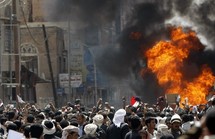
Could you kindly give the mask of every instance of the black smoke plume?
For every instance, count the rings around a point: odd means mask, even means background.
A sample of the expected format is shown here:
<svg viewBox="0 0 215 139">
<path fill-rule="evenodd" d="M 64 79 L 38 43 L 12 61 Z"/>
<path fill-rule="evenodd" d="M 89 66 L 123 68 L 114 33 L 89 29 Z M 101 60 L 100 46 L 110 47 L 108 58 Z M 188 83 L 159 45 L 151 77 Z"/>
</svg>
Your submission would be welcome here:
<svg viewBox="0 0 215 139">
<path fill-rule="evenodd" d="M 69 20 L 74 21 L 81 21 L 86 23 L 100 25 L 100 24 L 112 21 L 115 17 L 115 13 L 117 9 L 118 3 L 116 0 L 68 0 L 46 0 L 45 5 L 47 5 L 43 7 L 49 7 L 49 9 L 44 9 L 49 15 L 48 20 L 55 21 L 65 21 Z"/>
<path fill-rule="evenodd" d="M 145 100 L 155 100 L 156 97 L 164 93 L 162 89 L 158 84 L 155 76 L 147 70 L 147 60 L 143 55 L 145 51 L 153 46 L 157 42 L 161 40 L 168 40 L 169 27 L 174 26 L 182 26 L 195 31 L 204 47 L 204 49 L 200 51 L 191 53 L 184 63 L 184 68 L 183 70 L 188 80 L 192 80 L 199 72 L 202 65 L 207 64 L 213 71 L 215 74 L 215 51 L 214 53 L 215 45 L 215 0 L 139 0 L 134 6 L 132 16 L 127 23 L 125 28 L 122 31 L 120 36 L 117 40 L 117 46 L 109 47 L 98 57 L 97 62 L 98 68 L 105 73 L 116 78 L 121 79 L 130 77 L 130 82 L 131 88 L 136 92 L 138 96 L 144 96 Z M 91 24 L 98 25 L 109 23 L 113 21 L 116 17 L 116 12 L 120 12 L 120 1 L 122 5 L 124 1 L 116 0 L 47 0 L 46 5 L 50 5 L 48 11 L 52 11 L 51 16 L 51 20 L 57 21 L 68 20 L 76 20 Z M 144 76 L 140 76 L 140 72 L 143 68 L 146 72 Z"/>
<path fill-rule="evenodd" d="M 150 100 L 151 97 L 152 102 L 155 102 L 155 96 L 163 95 L 164 91 L 158 84 L 156 78 L 152 73 L 148 72 L 142 77 L 139 72 L 141 69 L 145 69 L 147 72 L 147 66 L 146 59 L 143 55 L 145 51 L 153 46 L 157 42 L 161 40 L 168 40 L 169 38 L 168 34 L 170 26 L 181 26 L 196 31 L 197 34 L 201 42 L 204 46 L 204 49 L 197 52 L 191 52 L 191 53 L 184 63 L 183 71 L 187 76 L 187 80 L 193 80 L 200 71 L 202 65 L 207 64 L 213 71 L 215 74 L 215 51 L 214 53 L 215 45 L 215 10 L 214 12 L 215 0 L 206 0 L 200 3 L 193 0 L 163 0 L 159 1 L 152 1 L 140 3 L 134 6 L 134 10 L 132 18 L 122 32 L 118 42 L 120 47 L 107 48 L 98 61 L 101 70 L 104 72 L 114 76 L 120 78 L 131 76 L 131 86 L 138 96 L 144 96 L 143 100 Z M 130 37 L 136 33 L 140 34 L 138 38 Z M 138 61 L 145 60 L 145 65 Z"/>
</svg>

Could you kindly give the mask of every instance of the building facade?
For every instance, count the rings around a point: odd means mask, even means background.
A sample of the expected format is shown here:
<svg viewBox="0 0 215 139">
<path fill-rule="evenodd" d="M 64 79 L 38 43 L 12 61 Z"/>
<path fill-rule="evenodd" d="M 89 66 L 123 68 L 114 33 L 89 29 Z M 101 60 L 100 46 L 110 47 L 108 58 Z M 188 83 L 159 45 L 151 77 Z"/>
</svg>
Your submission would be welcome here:
<svg viewBox="0 0 215 139">
<path fill-rule="evenodd" d="M 72 20 L 68 21 L 58 22 L 50 20 L 49 14 L 44 13 L 50 10 L 44 6 L 47 0 L 21 0 L 17 6 L 19 6 L 17 13 L 19 24 L 19 47 L 20 83 L 20 92 L 19 94 L 25 101 L 43 106 L 49 101 L 57 101 L 60 107 L 68 101 L 73 101 L 80 98 L 85 104 L 90 106 L 95 105 L 98 98 L 102 98 L 104 101 L 108 101 L 115 105 L 121 106 L 121 100 L 122 96 L 130 96 L 132 91 L 125 89 L 126 83 L 127 82 L 117 81 L 103 74 L 97 65 L 97 54 L 100 48 L 115 46 L 116 41 L 127 22 L 127 18 L 132 11 L 131 5 L 135 3 L 127 0 L 118 2 L 119 7 L 115 20 L 111 23 L 99 25 L 92 25 Z M 7 20 L 9 30 L 11 22 L 10 20 L 12 16 L 12 5 L 7 3 L 3 10 L 1 7 L 1 27 L 3 29 Z M 6 84 L 1 94 L 4 96 L 5 100 L 14 101 L 16 94 L 16 89 L 12 86 L 8 91 L 7 88 L 8 84 Z M 15 77 L 11 74 L 15 71 L 14 60 L 8 57 L 9 58 L 3 58 L 1 66 L 5 65 L 5 62 L 10 61 L 10 67 L 3 71 L 11 73 L 7 75 L 11 80 Z M 50 62 L 48 62 L 48 55 L 45 44 L 46 39 L 48 39 L 49 45 L 49 50 Z M 64 80 L 60 80 L 61 75 L 66 75 L 67 79 L 66 85 L 61 82 Z M 44 23 L 47 33 L 47 38 L 44 38 L 42 26 Z M 6 36 L 1 44 L 1 48 L 5 48 L 7 46 L 5 42 Z M 50 63 L 52 67 L 52 77 L 50 73 Z M 8 40 L 10 40 L 10 33 L 7 33 Z M 53 91 L 53 81 L 55 85 L 55 91 Z M 2 32 L 6 33 L 5 28 Z M 71 78 L 68 82 L 69 75 Z M 9 17 L 5 18 L 6 14 Z"/>
</svg>

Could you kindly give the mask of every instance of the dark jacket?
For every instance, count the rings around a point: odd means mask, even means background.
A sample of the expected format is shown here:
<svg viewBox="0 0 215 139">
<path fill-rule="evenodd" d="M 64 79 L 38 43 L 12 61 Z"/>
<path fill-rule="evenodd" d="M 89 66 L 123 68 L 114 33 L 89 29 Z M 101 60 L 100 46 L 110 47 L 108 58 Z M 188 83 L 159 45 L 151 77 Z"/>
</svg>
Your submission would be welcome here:
<svg viewBox="0 0 215 139">
<path fill-rule="evenodd" d="M 122 123 L 120 127 L 115 126 L 117 125 L 111 124 L 107 129 L 107 133 L 106 133 L 107 135 L 107 139 L 124 139 L 125 135 L 129 132 L 129 127 L 127 123 Z"/>
<path fill-rule="evenodd" d="M 60 138 L 54 135 L 55 134 L 49 135 L 45 134 L 44 137 L 44 139 L 60 139 Z"/>
<path fill-rule="evenodd" d="M 124 139 L 142 139 L 142 138 L 139 133 L 138 130 L 131 130 L 133 131 L 129 131 L 126 135 Z"/>
</svg>

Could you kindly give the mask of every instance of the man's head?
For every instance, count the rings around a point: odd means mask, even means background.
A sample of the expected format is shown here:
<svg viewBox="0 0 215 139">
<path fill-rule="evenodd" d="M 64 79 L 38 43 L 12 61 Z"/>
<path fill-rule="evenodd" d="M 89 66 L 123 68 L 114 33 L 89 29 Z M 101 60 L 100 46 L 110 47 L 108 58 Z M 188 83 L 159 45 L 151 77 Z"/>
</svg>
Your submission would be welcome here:
<svg viewBox="0 0 215 139">
<path fill-rule="evenodd" d="M 170 127 L 174 130 L 179 130 L 181 125 L 182 121 L 181 117 L 177 114 L 174 114 L 171 118 L 170 122 L 172 126 Z"/>
<path fill-rule="evenodd" d="M 140 128 L 141 124 L 141 120 L 139 116 L 131 116 L 129 122 L 130 120 L 131 129 L 136 129 Z"/>
<path fill-rule="evenodd" d="M 145 123 L 147 127 L 147 128 L 154 129 L 155 129 L 155 127 L 157 123 L 157 119 L 154 117 L 148 117 L 145 119 Z"/>
<path fill-rule="evenodd" d="M 214 123 L 215 119 L 215 109 L 213 109 L 209 111 L 206 116 L 205 123 L 209 133 L 215 135 L 215 127 Z"/>
<path fill-rule="evenodd" d="M 96 129 L 97 131 L 98 126 L 92 123 L 88 124 L 84 127 L 84 132 L 87 134 L 95 135 L 96 133 Z"/>
<path fill-rule="evenodd" d="M 41 124 L 43 127 L 43 133 L 46 134 L 50 135 L 55 133 L 56 131 L 56 129 L 54 123 L 50 120 L 43 120 Z"/>
<path fill-rule="evenodd" d="M 99 126 L 99 127 L 103 124 L 104 118 L 104 116 L 100 114 L 96 114 L 93 118 L 93 123 Z"/>
<path fill-rule="evenodd" d="M 43 126 L 39 124 L 32 124 L 30 127 L 30 137 L 33 138 L 40 138 L 43 134 Z"/>
<path fill-rule="evenodd" d="M 35 117 L 31 114 L 30 113 L 27 117 L 27 122 L 30 123 L 34 123 L 35 121 Z"/>
<path fill-rule="evenodd" d="M 79 113 L 78 115 L 77 113 L 77 121 L 79 125 L 83 125 L 85 123 L 86 119 L 84 114 L 83 113 Z"/>
<path fill-rule="evenodd" d="M 69 139 L 67 138 L 72 139 L 78 139 L 79 136 L 78 131 L 79 131 L 78 127 L 71 125 L 68 126 L 64 128 L 63 129 L 62 135 L 62 139 Z"/>
</svg>

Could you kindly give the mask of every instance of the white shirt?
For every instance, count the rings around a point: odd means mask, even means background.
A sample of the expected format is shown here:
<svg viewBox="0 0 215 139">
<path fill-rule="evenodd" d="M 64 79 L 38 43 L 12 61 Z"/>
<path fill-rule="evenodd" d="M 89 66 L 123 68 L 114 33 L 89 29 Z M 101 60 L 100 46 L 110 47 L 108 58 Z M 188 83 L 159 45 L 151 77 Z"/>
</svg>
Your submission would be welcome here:
<svg viewBox="0 0 215 139">
<path fill-rule="evenodd" d="M 215 135 L 212 135 L 208 136 L 204 136 L 204 138 L 202 139 L 215 139 Z"/>
</svg>

